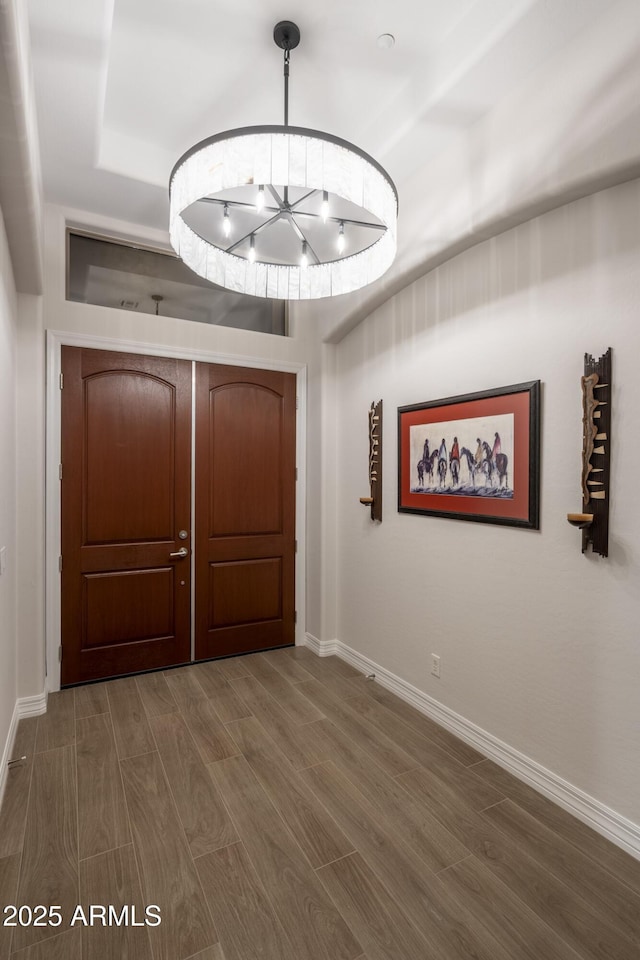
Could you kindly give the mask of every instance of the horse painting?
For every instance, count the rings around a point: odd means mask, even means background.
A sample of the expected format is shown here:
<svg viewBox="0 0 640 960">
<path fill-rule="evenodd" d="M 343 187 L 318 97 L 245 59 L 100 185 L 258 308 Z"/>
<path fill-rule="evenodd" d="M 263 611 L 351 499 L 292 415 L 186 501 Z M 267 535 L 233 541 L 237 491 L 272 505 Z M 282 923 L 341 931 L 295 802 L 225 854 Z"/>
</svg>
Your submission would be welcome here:
<svg viewBox="0 0 640 960">
<path fill-rule="evenodd" d="M 412 492 L 423 494 L 501 499 L 514 497 L 514 492 L 509 483 L 509 470 L 513 447 L 513 427 L 511 415 L 497 415 L 491 419 L 475 418 L 412 426 L 410 444 L 413 467 Z"/>
</svg>

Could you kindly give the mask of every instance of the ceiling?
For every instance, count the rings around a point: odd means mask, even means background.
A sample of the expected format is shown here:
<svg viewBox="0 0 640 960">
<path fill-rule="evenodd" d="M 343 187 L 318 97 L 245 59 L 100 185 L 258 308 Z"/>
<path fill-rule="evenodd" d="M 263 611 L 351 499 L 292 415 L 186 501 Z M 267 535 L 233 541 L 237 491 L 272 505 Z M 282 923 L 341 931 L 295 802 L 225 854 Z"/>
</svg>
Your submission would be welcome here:
<svg viewBox="0 0 640 960">
<path fill-rule="evenodd" d="M 271 40 L 274 23 L 292 18 L 301 28 L 301 44 L 291 55 L 290 123 L 325 130 L 354 143 L 378 159 L 397 184 L 400 202 L 399 254 L 404 244 L 402 213 L 439 188 L 439 183 L 419 181 L 426 158 L 445 156 L 460 139 L 548 62 L 558 59 L 586 30 L 597 30 L 617 4 L 594 0 L 326 0 L 321 4 L 287 0 L 113 0 L 27 0 L 46 201 L 157 229 L 166 229 L 168 213 L 167 181 L 175 160 L 194 143 L 219 131 L 243 125 L 282 122 L 282 53 Z M 378 46 L 377 36 L 391 32 L 397 41 L 390 50 Z"/>
</svg>

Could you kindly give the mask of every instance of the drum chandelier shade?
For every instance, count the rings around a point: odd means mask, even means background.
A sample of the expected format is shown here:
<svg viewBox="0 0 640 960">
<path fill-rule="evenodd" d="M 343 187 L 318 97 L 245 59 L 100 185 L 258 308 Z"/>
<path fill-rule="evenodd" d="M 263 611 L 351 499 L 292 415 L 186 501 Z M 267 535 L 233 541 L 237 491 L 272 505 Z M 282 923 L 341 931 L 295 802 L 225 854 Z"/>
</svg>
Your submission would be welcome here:
<svg viewBox="0 0 640 960">
<path fill-rule="evenodd" d="M 374 159 L 350 143 L 326 133 L 288 125 L 289 53 L 300 41 L 296 25 L 284 20 L 274 28 L 275 43 L 284 50 L 284 125 L 243 127 L 217 134 L 190 148 L 175 165 L 170 178 L 170 236 L 173 249 L 195 273 L 224 288 L 254 296 L 291 300 L 327 297 L 359 289 L 380 277 L 392 264 L 396 250 L 397 192 L 388 174 Z"/>
</svg>

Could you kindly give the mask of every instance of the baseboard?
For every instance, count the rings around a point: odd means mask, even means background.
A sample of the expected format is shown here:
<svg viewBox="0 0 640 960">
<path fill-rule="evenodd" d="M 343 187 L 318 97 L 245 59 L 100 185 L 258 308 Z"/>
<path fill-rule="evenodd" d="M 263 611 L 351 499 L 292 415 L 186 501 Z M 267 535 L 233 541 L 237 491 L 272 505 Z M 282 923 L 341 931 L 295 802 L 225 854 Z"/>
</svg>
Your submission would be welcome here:
<svg viewBox="0 0 640 960">
<path fill-rule="evenodd" d="M 19 701 L 16 701 L 2 756 L 0 771 L 0 807 L 1 807 L 8 776 L 8 764 L 12 757 L 18 724 L 20 716 L 19 711 Z"/>
<path fill-rule="evenodd" d="M 310 648 L 314 653 L 320 657 L 334 655 L 338 654 L 338 646 L 340 645 L 338 640 L 328 641 L 321 641 L 311 634 L 307 632 L 304 637 L 304 645 Z"/>
<path fill-rule="evenodd" d="M 319 656 L 337 655 L 363 673 L 374 674 L 377 682 L 492 760 L 636 858 L 640 860 L 640 825 L 634 823 L 554 773 L 402 679 L 339 640 L 321 641 L 309 634 L 305 634 L 305 644 Z"/>
<path fill-rule="evenodd" d="M 48 695 L 46 690 L 42 693 L 34 696 L 22 698 L 17 701 L 18 714 L 20 719 L 33 716 L 38 716 L 44 714 L 47 709 L 47 701 Z"/>
<path fill-rule="evenodd" d="M 0 807 L 1 807 L 9 771 L 8 764 L 12 757 L 19 720 L 23 718 L 40 715 L 46 712 L 47 706 L 47 694 L 45 690 L 42 694 L 30 697 L 22 698 L 16 701 L 2 757 L 0 771 Z"/>
</svg>

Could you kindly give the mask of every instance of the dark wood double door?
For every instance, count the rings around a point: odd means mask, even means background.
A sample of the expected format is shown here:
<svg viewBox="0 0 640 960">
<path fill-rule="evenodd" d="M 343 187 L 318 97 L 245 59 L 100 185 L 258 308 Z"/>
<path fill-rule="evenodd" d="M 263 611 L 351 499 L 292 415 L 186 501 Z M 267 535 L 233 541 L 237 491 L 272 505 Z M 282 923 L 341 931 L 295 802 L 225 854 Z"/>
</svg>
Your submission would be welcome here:
<svg viewBox="0 0 640 960">
<path fill-rule="evenodd" d="M 295 488 L 295 378 L 292 374 L 203 363 L 195 363 L 195 425 L 192 413 L 193 364 L 188 361 L 69 347 L 62 347 L 62 685 L 66 685 L 294 643 Z M 192 601 L 192 567 L 196 575 Z"/>
</svg>

